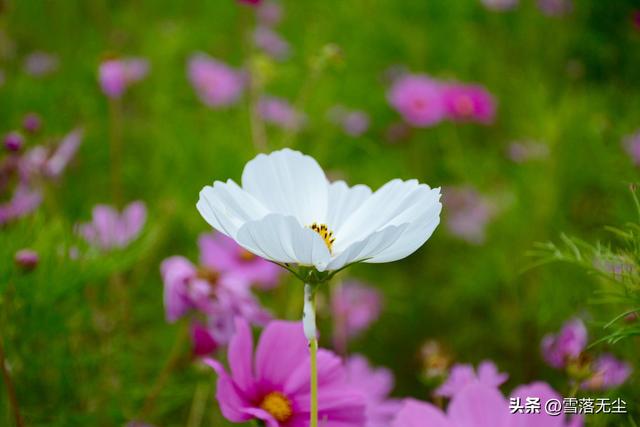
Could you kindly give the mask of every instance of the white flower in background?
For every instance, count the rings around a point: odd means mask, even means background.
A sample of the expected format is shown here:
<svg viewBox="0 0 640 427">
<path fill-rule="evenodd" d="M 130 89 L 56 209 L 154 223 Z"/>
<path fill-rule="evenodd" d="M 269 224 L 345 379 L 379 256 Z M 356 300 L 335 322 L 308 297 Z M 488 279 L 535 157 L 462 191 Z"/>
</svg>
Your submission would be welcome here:
<svg viewBox="0 0 640 427">
<path fill-rule="evenodd" d="M 349 186 L 343 181 L 329 182 L 322 169 L 313 158 L 296 151 L 285 149 L 267 154 L 260 154 L 245 165 L 240 186 L 230 179 L 225 182 L 217 181 L 201 190 L 197 207 L 204 219 L 214 228 L 232 238 L 248 251 L 277 263 L 314 267 L 319 271 L 334 271 L 354 262 L 382 263 L 402 259 L 420 248 L 431 235 L 439 222 L 441 209 L 440 190 L 414 180 L 403 181 L 395 178 L 374 192 L 366 185 Z"/>
</svg>

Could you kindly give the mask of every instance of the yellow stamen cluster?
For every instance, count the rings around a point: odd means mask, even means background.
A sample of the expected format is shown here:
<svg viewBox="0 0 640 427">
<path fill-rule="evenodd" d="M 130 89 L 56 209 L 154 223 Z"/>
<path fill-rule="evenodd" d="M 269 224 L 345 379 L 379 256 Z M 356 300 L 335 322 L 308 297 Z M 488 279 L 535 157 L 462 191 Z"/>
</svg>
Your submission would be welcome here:
<svg viewBox="0 0 640 427">
<path fill-rule="evenodd" d="M 268 412 L 279 422 L 286 422 L 291 417 L 292 413 L 291 403 L 285 395 L 279 392 L 275 391 L 266 395 L 263 399 L 260 405 L 260 408 Z"/>
<path fill-rule="evenodd" d="M 240 252 L 239 257 L 244 261 L 250 261 L 254 260 L 255 256 L 254 254 L 244 249 Z"/>
<path fill-rule="evenodd" d="M 310 227 L 314 231 L 322 237 L 330 253 L 332 253 L 332 246 L 336 238 L 333 236 L 333 232 L 329 230 L 326 224 L 318 224 L 314 222 Z"/>
</svg>

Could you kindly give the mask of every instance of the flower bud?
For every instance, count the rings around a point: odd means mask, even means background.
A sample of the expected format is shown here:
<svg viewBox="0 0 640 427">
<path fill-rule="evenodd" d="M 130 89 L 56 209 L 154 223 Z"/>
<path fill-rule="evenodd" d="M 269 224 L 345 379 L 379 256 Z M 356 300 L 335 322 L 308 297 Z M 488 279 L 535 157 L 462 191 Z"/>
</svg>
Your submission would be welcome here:
<svg viewBox="0 0 640 427">
<path fill-rule="evenodd" d="M 21 134 L 17 132 L 11 132 L 4 137 L 4 144 L 5 148 L 9 151 L 16 152 L 22 148 L 24 144 L 24 140 Z"/>
<path fill-rule="evenodd" d="M 16 264 L 22 269 L 26 271 L 30 271 L 34 269 L 37 265 L 39 261 L 39 257 L 37 253 L 33 250 L 29 249 L 22 249 L 17 251 L 14 258 Z"/>
<path fill-rule="evenodd" d="M 41 119 L 39 115 L 35 113 L 29 113 L 24 117 L 23 122 L 23 127 L 25 131 L 31 134 L 35 134 L 41 129 L 42 123 Z"/>
</svg>

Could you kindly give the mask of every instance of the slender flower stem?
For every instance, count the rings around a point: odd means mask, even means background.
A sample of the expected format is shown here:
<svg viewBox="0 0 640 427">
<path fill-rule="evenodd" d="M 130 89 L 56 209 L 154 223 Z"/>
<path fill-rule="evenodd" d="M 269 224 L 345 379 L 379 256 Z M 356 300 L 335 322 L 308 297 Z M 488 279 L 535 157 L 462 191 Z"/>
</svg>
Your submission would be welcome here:
<svg viewBox="0 0 640 427">
<path fill-rule="evenodd" d="M 2 375 L 7 391 L 10 406 L 14 415 L 15 423 L 17 427 L 23 427 L 24 423 L 19 408 L 18 402 L 13 383 L 6 365 L 6 360 L 3 347 L 1 340 L 0 341 L 0 368 Z"/>
<path fill-rule="evenodd" d="M 182 355 L 184 344 L 188 336 L 188 324 L 183 324 L 177 335 L 172 348 L 166 361 L 155 382 L 151 391 L 147 397 L 139 416 L 138 419 L 145 420 L 150 414 L 155 403 L 156 399 L 164 387 L 166 382 L 174 368 L 176 367 Z"/>
<path fill-rule="evenodd" d="M 109 112 L 110 164 L 110 172 L 112 196 L 116 203 L 120 202 L 121 195 L 122 173 L 122 104 L 120 99 L 114 98 L 109 98 Z"/>
<path fill-rule="evenodd" d="M 317 427 L 318 423 L 318 388 L 317 365 L 317 360 L 318 342 L 316 338 L 310 341 L 310 373 L 311 377 L 310 412 L 310 427 Z"/>
<path fill-rule="evenodd" d="M 310 427 L 317 427 L 318 423 L 318 389 L 317 366 L 317 357 L 318 345 L 316 328 L 315 303 L 315 289 L 313 285 L 305 283 L 304 288 L 303 328 L 306 337 L 309 341 L 310 355 Z"/>
</svg>

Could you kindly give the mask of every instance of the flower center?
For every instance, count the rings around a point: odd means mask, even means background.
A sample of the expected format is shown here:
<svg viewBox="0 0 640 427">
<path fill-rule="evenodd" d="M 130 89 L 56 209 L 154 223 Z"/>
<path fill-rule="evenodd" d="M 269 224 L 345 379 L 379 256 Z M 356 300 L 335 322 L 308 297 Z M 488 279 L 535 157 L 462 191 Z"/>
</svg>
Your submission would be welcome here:
<svg viewBox="0 0 640 427">
<path fill-rule="evenodd" d="M 322 237 L 330 253 L 332 253 L 332 246 L 336 238 L 333 236 L 333 232 L 329 230 L 326 224 L 318 224 L 314 222 L 309 228 L 310 228 Z"/>
<path fill-rule="evenodd" d="M 252 253 L 244 249 L 243 248 L 239 254 L 239 256 L 241 260 L 246 262 L 251 261 L 255 258 L 255 255 Z"/>
<path fill-rule="evenodd" d="M 291 403 L 287 397 L 279 392 L 275 391 L 266 395 L 261 402 L 260 407 L 261 408 L 269 413 L 279 422 L 285 422 L 291 417 L 292 413 Z"/>
<path fill-rule="evenodd" d="M 211 284 L 212 286 L 218 283 L 219 275 L 216 271 L 204 267 L 202 267 L 198 269 L 197 276 L 201 279 L 205 280 Z"/>
<path fill-rule="evenodd" d="M 455 107 L 458 113 L 463 116 L 468 116 L 472 114 L 474 110 L 473 103 L 469 96 L 461 95 L 455 102 Z"/>
</svg>

